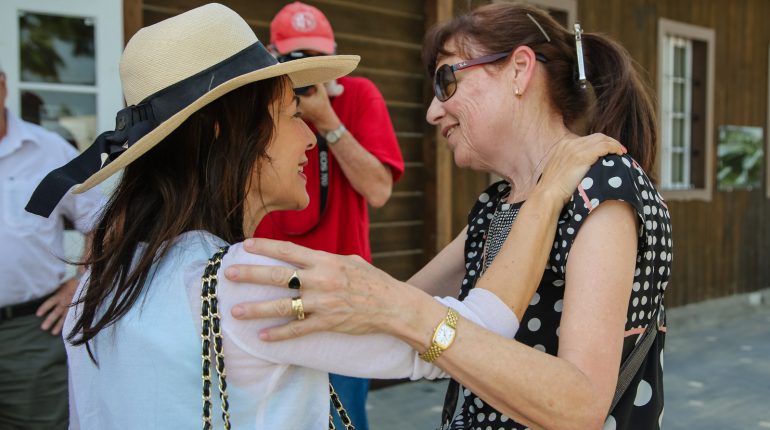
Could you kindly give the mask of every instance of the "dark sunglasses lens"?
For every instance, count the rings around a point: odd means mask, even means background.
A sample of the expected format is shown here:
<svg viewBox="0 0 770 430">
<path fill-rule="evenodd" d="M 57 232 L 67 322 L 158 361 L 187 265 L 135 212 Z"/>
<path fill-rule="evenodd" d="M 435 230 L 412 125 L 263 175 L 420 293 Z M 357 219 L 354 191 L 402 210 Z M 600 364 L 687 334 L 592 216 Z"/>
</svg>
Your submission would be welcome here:
<svg viewBox="0 0 770 430">
<path fill-rule="evenodd" d="M 304 87 L 294 88 L 294 91 L 295 95 L 300 96 L 307 94 L 310 89 L 314 87 L 312 86 L 308 86 Z"/>
<path fill-rule="evenodd" d="M 442 102 L 448 100 L 454 93 L 457 85 L 454 74 L 450 66 L 445 64 L 440 67 L 437 71 L 435 77 L 434 89 L 437 99 Z"/>
<path fill-rule="evenodd" d="M 312 55 L 305 54 L 304 52 L 300 51 L 293 51 L 284 55 L 280 55 L 276 57 L 277 60 L 281 63 L 282 63 L 303 58 L 312 57 Z"/>
</svg>

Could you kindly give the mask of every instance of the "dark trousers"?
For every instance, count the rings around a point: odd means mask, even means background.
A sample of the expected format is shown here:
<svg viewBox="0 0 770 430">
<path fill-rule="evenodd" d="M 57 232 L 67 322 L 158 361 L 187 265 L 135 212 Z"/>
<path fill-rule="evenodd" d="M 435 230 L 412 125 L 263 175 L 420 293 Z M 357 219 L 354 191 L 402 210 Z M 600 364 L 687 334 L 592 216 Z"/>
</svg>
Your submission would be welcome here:
<svg viewBox="0 0 770 430">
<path fill-rule="evenodd" d="M 369 384 L 369 380 L 365 379 L 343 376 L 334 374 L 330 374 L 330 380 L 342 403 L 356 430 L 368 430 L 368 420 L 365 407 L 368 394 Z M 332 405 L 330 412 L 334 420 L 335 428 L 339 430 L 345 429 L 336 411 Z"/>
<path fill-rule="evenodd" d="M 40 329 L 42 319 L 33 315 L 0 322 L 0 430 L 41 430 L 68 429 L 68 397 L 66 352 L 62 338 Z"/>
</svg>

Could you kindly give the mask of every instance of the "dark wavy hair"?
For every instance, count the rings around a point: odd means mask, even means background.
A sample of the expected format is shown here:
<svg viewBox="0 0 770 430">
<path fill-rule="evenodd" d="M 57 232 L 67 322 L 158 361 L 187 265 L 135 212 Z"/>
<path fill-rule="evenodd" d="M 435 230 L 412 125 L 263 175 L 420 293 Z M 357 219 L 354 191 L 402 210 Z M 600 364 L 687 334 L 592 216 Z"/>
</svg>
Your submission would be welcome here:
<svg viewBox="0 0 770 430">
<path fill-rule="evenodd" d="M 253 172 L 260 167 L 259 159 L 267 159 L 266 151 L 274 133 L 274 123 L 270 110 L 271 103 L 280 99 L 290 87 L 286 76 L 256 82 L 234 90 L 200 109 L 152 149 L 127 166 L 93 233 L 93 240 L 84 262 L 91 270 L 84 292 L 75 303 L 82 306 L 82 312 L 66 339 L 74 345 L 85 344 L 92 359 L 96 362 L 88 343 L 103 329 L 116 322 L 132 308 L 152 277 L 151 266 L 164 257 L 175 237 L 187 231 L 205 230 L 231 243 L 243 240 L 244 202 Z M 134 261 L 140 242 L 145 249 Z"/>
<path fill-rule="evenodd" d="M 582 39 L 588 88 L 580 88 L 577 77 L 575 35 L 568 31 L 543 10 L 521 3 L 500 3 L 480 7 L 467 14 L 436 25 L 429 30 L 424 41 L 422 56 L 429 76 L 433 78 L 439 56 L 458 55 L 465 58 L 502 52 L 510 52 L 520 46 L 527 46 L 548 59 L 543 65 L 547 75 L 549 102 L 556 111 L 560 112 L 567 126 L 577 134 L 603 133 L 614 138 L 627 147 L 631 156 L 651 175 L 656 156 L 657 136 L 656 116 L 651 92 L 634 67 L 632 58 L 622 46 L 608 37 L 597 33 L 583 33 Z M 448 52 L 447 43 L 454 41 L 458 52 Z M 550 38 L 550 42 L 537 26 L 528 15 L 535 19 Z"/>
</svg>

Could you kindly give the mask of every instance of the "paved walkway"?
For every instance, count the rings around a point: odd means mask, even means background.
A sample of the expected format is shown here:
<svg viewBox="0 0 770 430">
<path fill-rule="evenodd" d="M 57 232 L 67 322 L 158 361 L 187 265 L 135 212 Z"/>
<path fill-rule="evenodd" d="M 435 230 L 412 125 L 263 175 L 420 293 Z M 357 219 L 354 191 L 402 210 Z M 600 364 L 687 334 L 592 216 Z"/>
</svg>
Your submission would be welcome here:
<svg viewBox="0 0 770 430">
<path fill-rule="evenodd" d="M 667 342 L 664 359 L 666 404 L 663 421 L 663 430 L 727 430 L 770 429 L 770 289 L 760 293 L 731 297 L 669 310 Z M 435 430 L 439 420 L 446 382 L 420 381 L 372 391 L 368 406 L 371 430 Z"/>
</svg>

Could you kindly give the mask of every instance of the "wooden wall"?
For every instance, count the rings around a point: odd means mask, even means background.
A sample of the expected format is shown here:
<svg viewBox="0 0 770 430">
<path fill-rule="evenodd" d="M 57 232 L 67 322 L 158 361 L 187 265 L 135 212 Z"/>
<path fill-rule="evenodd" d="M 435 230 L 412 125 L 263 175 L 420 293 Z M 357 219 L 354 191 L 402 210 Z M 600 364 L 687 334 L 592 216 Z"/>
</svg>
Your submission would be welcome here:
<svg viewBox="0 0 770 430">
<path fill-rule="evenodd" d="M 390 201 L 382 208 L 371 211 L 371 238 L 374 264 L 398 278 L 406 279 L 419 269 L 435 250 L 435 208 L 426 202 L 426 192 L 430 194 L 434 191 L 435 174 L 425 157 L 432 157 L 432 149 L 423 145 L 427 133 L 432 133 L 424 119 L 426 102 L 425 77 L 420 58 L 421 41 L 425 30 L 425 5 L 422 1 L 406 0 L 369 0 L 365 2 L 348 0 L 308 0 L 305 2 L 321 9 L 329 19 L 335 32 L 339 54 L 356 54 L 362 57 L 360 65 L 353 75 L 370 78 L 384 95 L 405 160 L 405 174 L 395 187 Z M 269 43 L 269 22 L 288 1 L 282 0 L 227 0 L 222 2 L 243 16 L 263 43 Z M 135 4 L 140 2 L 145 26 L 208 2 L 204 0 L 124 0 Z"/>
<path fill-rule="evenodd" d="M 326 12 L 338 36 L 339 52 L 363 55 L 357 74 L 370 78 L 379 86 L 387 101 L 407 165 L 406 174 L 396 186 L 392 200 L 383 208 L 372 212 L 372 242 L 375 264 L 402 279 L 410 275 L 435 253 L 436 245 L 457 234 L 465 226 L 468 210 L 489 179 L 486 174 L 457 169 L 442 151 L 442 141 L 423 119 L 430 99 L 419 55 L 420 44 L 425 29 L 449 10 L 458 15 L 489 0 L 371 0 L 364 2 L 349 0 L 307 0 Z M 716 33 L 716 66 L 714 120 L 714 136 L 720 124 L 763 126 L 767 136 L 768 100 L 768 58 L 770 2 L 766 0 L 578 0 L 578 18 L 587 32 L 604 32 L 619 40 L 630 52 L 654 90 L 657 77 L 657 24 L 660 17 L 714 29 Z M 762 190 L 714 192 L 712 201 L 668 201 L 673 217 L 675 257 L 667 302 L 673 306 L 736 293 L 752 291 L 770 286 L 770 203 Z M 246 0 L 234 0 L 224 2 L 246 17 L 262 40 L 268 40 L 268 22 L 285 2 L 278 0 L 261 1 L 258 5 Z M 141 5 L 145 25 L 205 2 L 196 0 L 126 0 L 126 4 Z"/>
<path fill-rule="evenodd" d="M 656 96 L 658 59 L 657 34 L 659 17 L 714 29 L 716 34 L 716 66 L 715 77 L 714 136 L 718 136 L 718 126 L 727 124 L 763 127 L 768 141 L 768 46 L 770 42 L 770 27 L 765 23 L 770 14 L 770 2 L 766 0 L 578 0 L 578 19 L 586 32 L 602 32 L 619 40 L 631 54 Z M 770 205 L 766 184 L 759 190 L 717 191 L 715 183 L 712 201 L 668 201 L 673 223 L 674 253 L 672 276 L 667 293 L 668 306 L 676 306 L 708 299 L 770 287 Z M 489 181 L 488 175 L 452 168 L 452 203 L 451 224 L 455 235 L 465 224 L 468 210 L 478 194 Z M 471 0 L 455 0 L 454 11 L 460 13 L 491 1 Z M 710 149 L 716 159 L 716 141 Z"/>
<path fill-rule="evenodd" d="M 640 68 L 647 71 L 652 88 L 656 88 L 658 52 L 657 43 L 658 17 L 714 29 L 716 35 L 714 129 L 715 137 L 720 125 L 743 125 L 764 127 L 767 141 L 768 95 L 768 45 L 770 41 L 770 27 L 765 23 L 770 14 L 770 2 L 763 0 L 693 0 L 689 1 L 645 0 L 578 0 L 578 16 L 586 32 L 601 31 L 620 40 L 639 64 Z M 673 223 L 674 257 L 671 280 L 667 293 L 668 305 L 674 306 L 732 294 L 753 291 L 770 286 L 770 206 L 763 189 L 751 191 L 714 192 L 712 201 L 668 201 Z M 710 150 L 716 159 L 716 141 Z"/>
</svg>

